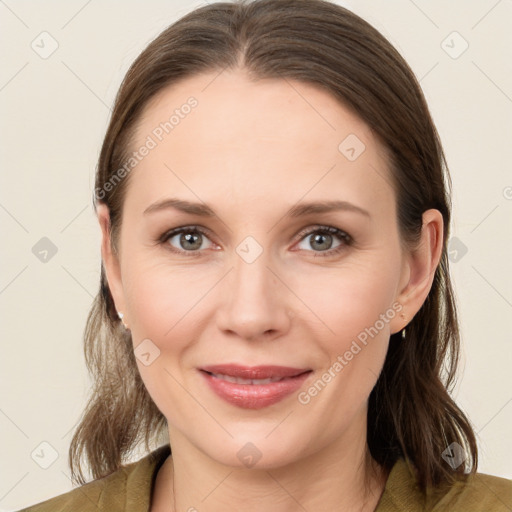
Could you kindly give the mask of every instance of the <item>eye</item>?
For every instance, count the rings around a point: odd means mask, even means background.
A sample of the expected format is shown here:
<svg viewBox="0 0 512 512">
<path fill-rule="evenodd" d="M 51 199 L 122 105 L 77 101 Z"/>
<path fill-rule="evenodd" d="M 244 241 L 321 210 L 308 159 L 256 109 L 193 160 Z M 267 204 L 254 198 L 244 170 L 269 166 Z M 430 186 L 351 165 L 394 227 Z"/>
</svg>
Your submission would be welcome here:
<svg viewBox="0 0 512 512">
<path fill-rule="evenodd" d="M 181 227 L 165 233 L 161 238 L 159 242 L 170 246 L 169 248 L 174 252 L 182 253 L 187 252 L 194 256 L 197 254 L 192 254 L 208 247 L 204 247 L 204 241 L 209 240 L 205 231 L 196 227 Z"/>
<path fill-rule="evenodd" d="M 343 250 L 353 242 L 352 238 L 345 232 L 337 228 L 329 226 L 320 226 L 315 229 L 304 232 L 304 231 L 298 235 L 302 237 L 301 241 L 305 241 L 311 247 L 319 249 L 312 252 L 316 252 L 315 257 L 320 256 L 322 257 L 335 255 Z M 341 242 L 333 248 L 332 247 L 333 239 L 337 238 Z M 309 242 L 306 241 L 309 238 Z M 305 250 L 310 250 L 306 248 Z"/>
<path fill-rule="evenodd" d="M 319 249 L 312 251 L 308 248 L 301 248 L 299 249 L 317 253 L 313 256 L 332 256 L 342 251 L 348 246 L 352 244 L 353 240 L 350 235 L 340 229 L 329 226 L 320 226 L 314 229 L 304 230 L 298 235 L 301 239 L 301 243 L 311 236 L 308 246 Z M 210 240 L 206 231 L 196 226 L 186 226 L 174 229 L 163 234 L 158 241 L 173 252 L 181 254 L 188 253 L 187 256 L 200 256 L 200 251 L 209 248 L 207 243 L 205 247 L 205 241 L 209 241 L 214 247 L 215 245 Z M 333 239 L 339 239 L 339 244 L 332 249 Z"/>
</svg>

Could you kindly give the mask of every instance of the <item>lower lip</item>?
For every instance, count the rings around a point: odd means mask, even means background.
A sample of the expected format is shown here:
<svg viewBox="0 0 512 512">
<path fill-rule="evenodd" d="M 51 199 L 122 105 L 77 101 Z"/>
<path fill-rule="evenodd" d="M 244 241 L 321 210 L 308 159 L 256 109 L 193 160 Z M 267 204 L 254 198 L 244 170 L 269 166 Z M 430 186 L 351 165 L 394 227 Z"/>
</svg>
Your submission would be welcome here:
<svg viewBox="0 0 512 512">
<path fill-rule="evenodd" d="M 309 376 L 311 372 L 305 373 L 295 377 L 289 377 L 276 382 L 265 384 L 245 384 L 233 383 L 216 377 L 202 370 L 201 373 L 204 377 L 212 390 L 219 396 L 228 402 L 239 407 L 247 409 L 260 409 L 275 404 L 296 391 L 301 387 L 303 383 Z"/>
</svg>

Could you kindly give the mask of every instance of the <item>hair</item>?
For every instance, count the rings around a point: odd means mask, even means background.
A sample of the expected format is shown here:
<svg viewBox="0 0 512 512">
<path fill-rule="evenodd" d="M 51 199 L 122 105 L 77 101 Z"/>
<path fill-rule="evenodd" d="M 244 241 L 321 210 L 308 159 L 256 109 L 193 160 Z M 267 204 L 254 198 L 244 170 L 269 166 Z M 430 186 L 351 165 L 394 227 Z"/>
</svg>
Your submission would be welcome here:
<svg viewBox="0 0 512 512">
<path fill-rule="evenodd" d="M 389 470 L 400 457 L 412 462 L 421 491 L 454 483 L 477 469 L 477 444 L 471 424 L 451 397 L 458 362 L 460 341 L 455 299 L 449 274 L 446 244 L 449 236 L 451 184 L 443 149 L 420 85 L 406 62 L 382 34 L 354 13 L 326 0 L 244 0 L 214 3 L 192 11 L 168 27 L 146 47 L 130 67 L 118 91 L 98 161 L 93 202 L 95 209 L 98 201 L 108 206 L 110 214 L 110 234 L 113 251 L 117 250 L 122 208 L 130 174 L 113 186 L 107 186 L 130 157 L 130 150 L 142 111 L 157 93 L 185 78 L 202 73 L 243 68 L 254 79 L 266 78 L 289 79 L 312 84 L 327 91 L 368 124 L 387 153 L 397 204 L 397 221 L 402 242 L 413 248 L 420 238 L 423 211 L 433 208 L 443 213 L 443 250 L 428 297 L 407 327 L 407 339 L 403 341 L 400 333 L 392 334 L 381 374 L 369 397 L 367 443 L 373 460 Z M 166 430 L 166 419 L 148 394 L 137 368 L 130 333 L 120 325 L 102 263 L 100 288 L 89 313 L 84 333 L 84 354 L 94 385 L 89 400 L 69 447 L 69 463 L 74 482 L 85 483 L 80 462 L 84 453 L 94 478 L 101 478 L 119 469 L 131 452 L 143 439 L 148 452 L 150 441 Z M 441 458 L 444 450 L 453 442 L 463 446 L 466 462 L 455 469 Z"/>
</svg>

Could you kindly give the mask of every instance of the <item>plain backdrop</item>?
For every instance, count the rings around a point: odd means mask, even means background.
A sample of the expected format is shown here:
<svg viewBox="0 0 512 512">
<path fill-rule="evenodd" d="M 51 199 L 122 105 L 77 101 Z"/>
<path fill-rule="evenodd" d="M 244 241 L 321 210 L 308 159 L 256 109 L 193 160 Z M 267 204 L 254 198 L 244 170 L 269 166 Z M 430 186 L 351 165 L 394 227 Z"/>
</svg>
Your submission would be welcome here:
<svg viewBox="0 0 512 512">
<path fill-rule="evenodd" d="M 83 357 L 82 334 L 90 304 L 99 287 L 100 233 L 92 206 L 94 171 L 114 97 L 127 68 L 140 52 L 166 26 L 204 2 L 157 0 L 141 2 L 83 0 L 39 2 L 0 0 L 1 67 L 0 72 L 1 138 L 0 218 L 2 238 L 0 278 L 2 392 L 0 399 L 1 456 L 0 467 L 0 510 L 15 510 L 71 490 L 66 455 L 74 428 L 85 404 L 90 384 Z M 508 0 L 434 0 L 340 1 L 380 30 L 404 56 L 421 83 L 444 146 L 454 185 L 454 218 L 451 245 L 452 270 L 459 305 L 463 342 L 463 360 L 454 396 L 470 417 L 478 434 L 481 460 L 479 471 L 512 478 L 512 397 L 510 321 L 512 317 L 512 58 L 512 3 Z M 51 247 L 44 262 L 37 249 Z"/>
</svg>

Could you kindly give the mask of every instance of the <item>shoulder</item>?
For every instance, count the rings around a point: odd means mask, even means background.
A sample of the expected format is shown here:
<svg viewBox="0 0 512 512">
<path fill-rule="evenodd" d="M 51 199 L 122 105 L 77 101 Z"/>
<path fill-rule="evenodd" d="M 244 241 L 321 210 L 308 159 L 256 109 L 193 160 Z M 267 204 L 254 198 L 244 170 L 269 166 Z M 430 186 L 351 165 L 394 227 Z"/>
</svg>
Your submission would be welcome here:
<svg viewBox="0 0 512 512">
<path fill-rule="evenodd" d="M 478 473 L 469 477 L 466 482 L 459 482 L 455 485 L 439 500 L 434 509 L 435 511 L 452 510 L 459 510 L 467 512 L 493 511 L 494 512 L 510 512 L 512 509 L 512 480 L 481 473 Z"/>
<path fill-rule="evenodd" d="M 103 478 L 87 483 L 68 492 L 20 510 L 19 512 L 61 512 L 73 510 L 73 511 L 88 512 L 98 511 L 100 502 L 103 498 L 105 493 L 112 496 L 119 496 L 125 487 L 127 468 L 122 468 Z M 121 503 L 112 510 L 122 510 L 123 503 Z"/>
<path fill-rule="evenodd" d="M 480 473 L 474 474 L 446 489 L 428 493 L 426 498 L 419 490 L 414 475 L 414 470 L 411 464 L 400 458 L 394 465 L 388 478 L 385 489 L 376 512 L 406 511 L 411 512 L 429 511 L 434 512 L 506 512 L 512 511 L 512 480 Z"/>
<path fill-rule="evenodd" d="M 116 471 L 109 475 L 92 481 L 63 494 L 20 510 L 17 512 L 98 512 L 98 510 L 107 510 L 111 512 L 130 510 L 147 512 L 149 506 L 153 482 L 159 466 L 166 459 L 170 452 L 169 445 L 165 445 L 152 452 L 136 462 L 123 466 Z"/>
</svg>

